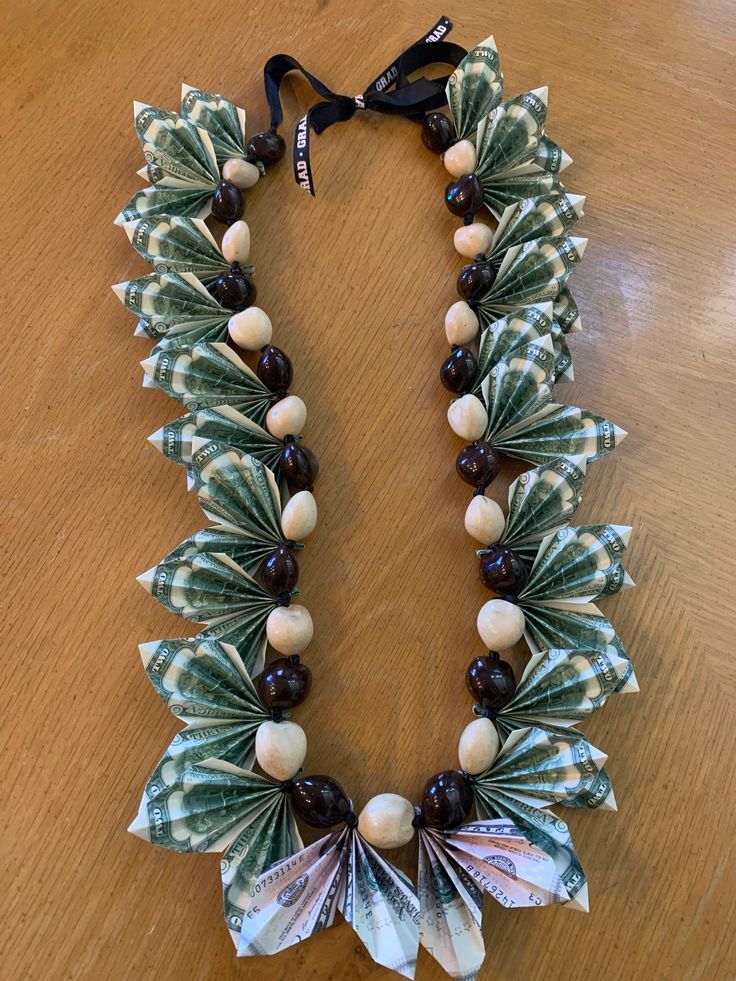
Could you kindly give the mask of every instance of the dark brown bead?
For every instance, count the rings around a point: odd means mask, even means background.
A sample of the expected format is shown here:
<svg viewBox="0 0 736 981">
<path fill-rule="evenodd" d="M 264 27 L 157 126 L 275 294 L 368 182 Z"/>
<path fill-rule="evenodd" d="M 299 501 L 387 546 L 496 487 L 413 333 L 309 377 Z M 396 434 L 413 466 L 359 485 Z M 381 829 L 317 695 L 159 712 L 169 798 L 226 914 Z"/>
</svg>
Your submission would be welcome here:
<svg viewBox="0 0 736 981">
<path fill-rule="evenodd" d="M 285 140 L 276 131 L 266 131 L 253 135 L 248 145 L 248 152 L 262 162 L 265 167 L 272 166 L 283 158 L 286 148 Z"/>
<path fill-rule="evenodd" d="M 426 826 L 440 830 L 449 830 L 462 824 L 470 814 L 473 804 L 473 792 L 463 772 L 455 770 L 448 770 L 435 774 L 427 783 L 422 794 L 421 807 L 421 815 Z"/>
<path fill-rule="evenodd" d="M 472 173 L 461 177 L 456 181 L 447 185 L 445 193 L 445 202 L 449 210 L 454 214 L 460 217 L 472 216 L 482 208 L 484 203 L 483 190 L 478 178 Z"/>
<path fill-rule="evenodd" d="M 234 266 L 231 270 L 218 276 L 216 286 L 218 299 L 222 306 L 230 310 L 237 311 L 243 310 L 255 303 L 257 292 L 255 284 L 239 268 Z"/>
<path fill-rule="evenodd" d="M 426 115 L 423 121 L 421 137 L 423 143 L 428 149 L 437 154 L 444 153 L 450 146 L 455 138 L 455 132 L 454 125 L 448 117 L 439 112 L 433 112 Z"/>
<path fill-rule="evenodd" d="M 268 345 L 263 350 L 256 368 L 256 374 L 266 387 L 275 392 L 285 392 L 293 380 L 293 371 L 292 364 L 288 356 L 276 346 Z"/>
<path fill-rule="evenodd" d="M 280 458 L 280 470 L 291 494 L 301 490 L 311 490 L 319 472 L 319 463 L 315 454 L 307 446 L 291 442 L 286 444 Z"/>
<path fill-rule="evenodd" d="M 481 708 L 497 713 L 502 708 L 512 699 L 516 689 L 516 682 L 513 670 L 510 664 L 500 659 L 497 652 L 489 652 L 488 657 L 477 657 L 471 663 L 466 672 L 466 684 L 471 694 Z"/>
<path fill-rule="evenodd" d="M 264 705 L 270 708 L 285 710 L 291 709 L 303 702 L 308 695 L 311 685 L 311 670 L 300 662 L 298 655 L 276 659 L 270 663 L 256 681 L 257 690 Z"/>
<path fill-rule="evenodd" d="M 228 180 L 221 179 L 214 193 L 211 212 L 213 218 L 222 223 L 230 225 L 241 218 L 244 208 L 244 199 L 240 188 Z"/>
<path fill-rule="evenodd" d="M 507 600 L 515 600 L 526 585 L 529 575 L 526 565 L 511 549 L 498 545 L 492 545 L 480 557 L 480 579 L 487 588 L 492 590 L 500 597 Z"/>
<path fill-rule="evenodd" d="M 345 820 L 351 811 L 349 801 L 339 783 L 331 778 L 321 775 L 316 775 L 295 780 L 291 794 L 291 801 L 295 814 L 308 825 L 319 828 L 328 828 Z"/>
<path fill-rule="evenodd" d="M 497 273 L 496 265 L 488 261 L 476 262 L 465 266 L 458 277 L 457 284 L 458 293 L 466 300 L 475 299 L 488 291 L 494 284 Z"/>
<path fill-rule="evenodd" d="M 477 362 L 473 352 L 466 348 L 456 347 L 440 368 L 440 379 L 444 387 L 450 391 L 457 394 L 467 391 L 472 386 L 477 370 Z"/>
<path fill-rule="evenodd" d="M 299 566 L 293 553 L 288 547 L 281 545 L 266 558 L 261 572 L 261 576 L 264 587 L 273 595 L 279 597 L 290 592 L 297 583 L 299 574 Z"/>
<path fill-rule="evenodd" d="M 461 449 L 456 461 L 456 470 L 459 476 L 466 482 L 476 487 L 486 487 L 495 477 L 499 468 L 498 455 L 488 442 L 477 440 Z"/>
</svg>

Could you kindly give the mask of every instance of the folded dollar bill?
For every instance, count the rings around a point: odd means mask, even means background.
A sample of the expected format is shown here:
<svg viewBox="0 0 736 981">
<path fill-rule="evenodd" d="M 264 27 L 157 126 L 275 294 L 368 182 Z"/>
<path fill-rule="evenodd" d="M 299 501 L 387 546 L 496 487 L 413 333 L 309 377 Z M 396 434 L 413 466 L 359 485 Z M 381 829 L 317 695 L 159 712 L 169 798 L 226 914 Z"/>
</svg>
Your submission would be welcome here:
<svg viewBox="0 0 736 981">
<path fill-rule="evenodd" d="M 353 828 L 346 826 L 342 831 L 334 832 L 270 868 L 255 881 L 250 902 L 243 918 L 238 948 L 238 955 L 259 955 L 276 953 L 332 925 L 338 910 L 356 932 L 376 962 L 408 978 L 414 978 L 419 939 L 419 912 L 416 894 L 409 880 L 385 859 Z"/>
<path fill-rule="evenodd" d="M 610 421 L 579 408 L 554 402 L 552 396 L 556 359 L 552 334 L 546 334 L 516 347 L 517 329 L 513 325 L 511 337 L 507 342 L 504 330 L 496 333 L 486 331 L 482 337 L 480 359 L 480 391 L 488 412 L 489 420 L 484 439 L 499 452 L 539 464 L 562 457 L 584 455 L 589 463 L 611 452 L 627 434 Z M 493 351 L 489 347 L 508 348 L 486 373 L 482 374 L 493 360 Z"/>
<path fill-rule="evenodd" d="M 179 113 L 140 103 L 134 103 L 134 125 L 147 163 L 140 173 L 151 184 L 134 195 L 116 218 L 116 224 L 162 215 L 204 219 L 209 214 L 213 195 L 220 178 L 220 168 L 228 159 L 242 159 L 245 155 L 245 111 L 216 93 L 209 93 L 185 84 L 182 88 L 181 109 Z"/>
<path fill-rule="evenodd" d="M 566 903 L 570 897 L 557 871 L 554 860 L 545 852 L 528 841 L 521 830 L 512 822 L 503 819 L 472 822 L 445 834 L 425 827 L 419 830 L 418 894 L 420 909 L 420 942 L 452 978 L 474 981 L 486 955 L 481 927 L 484 891 L 506 908 Z"/>
<path fill-rule="evenodd" d="M 203 220 L 173 215 L 154 215 L 126 222 L 123 226 L 132 245 L 141 256 L 152 265 L 155 272 L 192 273 L 209 290 L 213 287 L 219 275 L 228 271 L 230 267 L 214 237 Z M 242 265 L 242 272 L 251 275 L 256 267 L 252 265 Z"/>
<path fill-rule="evenodd" d="M 545 132 L 547 109 L 547 88 L 539 88 L 503 101 L 503 74 L 495 42 L 492 36 L 475 46 L 459 64 L 448 81 L 446 92 L 458 139 L 469 139 L 475 142 L 477 150 L 476 175 L 483 189 L 485 202 L 498 219 L 506 207 L 518 200 L 563 190 L 557 176 L 571 163 L 571 159 Z"/>
</svg>

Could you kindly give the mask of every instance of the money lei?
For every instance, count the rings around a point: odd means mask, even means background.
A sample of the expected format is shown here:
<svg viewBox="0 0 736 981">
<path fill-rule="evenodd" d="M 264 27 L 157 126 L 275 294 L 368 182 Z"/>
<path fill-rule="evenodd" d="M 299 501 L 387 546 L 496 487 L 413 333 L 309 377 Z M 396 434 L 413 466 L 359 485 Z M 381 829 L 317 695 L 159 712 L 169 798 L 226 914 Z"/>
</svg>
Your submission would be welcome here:
<svg viewBox="0 0 736 981">
<path fill-rule="evenodd" d="M 558 178 L 572 160 L 546 133 L 547 88 L 503 100 L 503 74 L 493 37 L 468 52 L 447 83 L 447 99 L 458 137 L 476 143 L 476 176 L 498 224 L 486 257 L 498 271 L 476 306 L 482 332 L 472 393 L 481 399 L 489 418 L 484 437 L 495 449 L 537 464 L 511 484 L 500 545 L 513 550 L 531 570 L 519 597 L 532 656 L 511 698 L 495 713 L 475 705 L 475 714 L 489 718 L 503 745 L 487 769 L 469 778 L 479 819 L 444 833 L 420 824 L 418 890 L 380 854 L 352 823 L 303 849 L 287 787 L 252 771 L 256 733 L 269 714 L 251 679 L 264 668 L 266 622 L 276 604 L 255 576 L 261 561 L 282 543 L 281 441 L 270 435 L 265 421 L 273 394 L 226 343 L 231 312 L 219 303 L 214 282 L 229 267 L 205 222 L 224 162 L 245 156 L 245 112 L 219 95 L 184 85 L 179 114 L 136 103 L 134 114 L 150 186 L 135 194 L 116 219 L 153 273 L 114 287 L 122 303 L 139 318 L 136 332 L 157 342 L 143 363 L 146 386 L 159 388 L 183 405 L 188 414 L 160 429 L 150 440 L 168 457 L 185 466 L 209 525 L 189 537 L 140 578 L 145 588 L 171 612 L 206 624 L 197 636 L 140 645 L 143 664 L 153 687 L 184 727 L 168 747 L 148 781 L 131 832 L 175 851 L 220 851 L 225 919 L 240 956 L 275 952 L 331 925 L 339 910 L 378 963 L 413 978 L 420 941 L 452 977 L 473 981 L 484 957 L 481 896 L 485 890 L 503 906 L 561 904 L 587 909 L 587 881 L 566 826 L 549 807 L 616 809 L 603 755 L 575 727 L 613 695 L 638 689 L 623 643 L 594 603 L 633 584 L 621 564 L 631 530 L 614 524 L 570 526 L 582 496 L 588 464 L 614 449 L 625 434 L 609 420 L 552 400 L 553 384 L 573 378 L 567 337 L 580 330 L 580 316 L 568 283 L 587 241 L 569 234 L 582 215 L 584 198 L 567 192 Z"/>
</svg>

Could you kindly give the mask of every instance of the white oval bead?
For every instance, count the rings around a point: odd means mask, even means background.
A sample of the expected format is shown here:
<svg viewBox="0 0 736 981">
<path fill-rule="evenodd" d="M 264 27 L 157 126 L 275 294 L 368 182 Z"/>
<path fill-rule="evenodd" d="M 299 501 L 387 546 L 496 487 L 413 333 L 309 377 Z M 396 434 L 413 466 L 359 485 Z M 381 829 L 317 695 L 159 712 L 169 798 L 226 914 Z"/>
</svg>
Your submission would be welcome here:
<svg viewBox="0 0 736 981">
<path fill-rule="evenodd" d="M 472 775 L 480 774 L 488 768 L 496 757 L 500 748 L 500 740 L 495 726 L 489 718 L 477 718 L 464 729 L 459 742 L 458 755 L 461 769 Z"/>
<path fill-rule="evenodd" d="M 467 226 L 461 226 L 454 232 L 454 246 L 457 252 L 464 257 L 473 259 L 480 254 L 486 254 L 491 248 L 493 237 L 493 232 L 489 227 L 481 223 L 475 222 Z"/>
<path fill-rule="evenodd" d="M 221 248 L 223 256 L 228 263 L 238 263 L 243 264 L 247 263 L 250 253 L 250 247 L 251 241 L 249 227 L 245 221 L 239 220 L 231 225 L 223 236 Z"/>
<path fill-rule="evenodd" d="M 499 540 L 505 528 L 505 518 L 501 507 L 493 500 L 483 495 L 477 495 L 472 498 L 466 510 L 464 519 L 466 531 L 474 538 L 485 545 L 494 544 Z"/>
<path fill-rule="evenodd" d="M 230 336 L 235 343 L 246 350 L 255 351 L 270 343 L 272 335 L 272 324 L 267 314 L 260 308 L 252 306 L 233 315 L 228 322 L 228 329 Z"/>
<path fill-rule="evenodd" d="M 302 653 L 313 639 L 313 624 L 311 616 L 306 608 L 298 604 L 293 604 L 288 607 L 278 607 L 269 614 L 266 623 L 266 632 L 268 643 L 277 651 L 285 656 L 289 656 Z"/>
<path fill-rule="evenodd" d="M 304 490 L 296 493 L 288 502 L 283 511 L 281 519 L 282 532 L 287 540 L 302 541 L 312 533 L 317 524 L 317 505 L 312 492 Z"/>
<path fill-rule="evenodd" d="M 479 398 L 472 394 L 467 394 L 450 403 L 447 414 L 449 425 L 456 434 L 469 442 L 479 439 L 485 434 L 488 421 L 487 411 Z"/>
<path fill-rule="evenodd" d="M 242 189 L 246 189 L 255 185 L 260 177 L 260 173 L 257 167 L 253 164 L 241 158 L 232 158 L 225 162 L 222 169 L 222 177 Z"/>
<path fill-rule="evenodd" d="M 274 404 L 266 414 L 266 426 L 269 432 L 278 439 L 283 439 L 287 434 L 300 435 L 306 422 L 307 412 L 306 406 L 302 399 L 294 395 L 288 395 Z"/>
<path fill-rule="evenodd" d="M 293 778 L 303 765 L 307 750 L 306 736 L 302 728 L 296 723 L 286 720 L 277 723 L 269 720 L 262 723 L 256 732 L 255 745 L 255 753 L 258 764 L 264 771 L 276 780 L 288 780 Z"/>
<path fill-rule="evenodd" d="M 477 629 L 484 644 L 489 650 L 502 651 L 512 647 L 522 638 L 525 627 L 525 619 L 522 610 L 516 605 L 501 599 L 487 601 L 478 613 L 477 622 Z"/>
<path fill-rule="evenodd" d="M 476 314 L 463 299 L 453 304 L 447 312 L 445 319 L 445 329 L 448 342 L 452 345 L 464 346 L 475 338 L 479 329 L 479 320 Z"/>
<path fill-rule="evenodd" d="M 446 168 L 454 177 L 461 177 L 467 174 L 471 174 L 475 170 L 477 159 L 476 149 L 472 142 L 468 140 L 460 140 L 452 146 L 445 152 L 443 160 Z"/>
<path fill-rule="evenodd" d="M 412 825 L 414 814 L 413 805 L 402 796 L 390 792 L 376 796 L 369 800 L 360 813 L 358 821 L 358 831 L 371 844 L 378 848 L 387 849 L 399 847 L 408 843 L 413 838 L 415 829 Z"/>
</svg>

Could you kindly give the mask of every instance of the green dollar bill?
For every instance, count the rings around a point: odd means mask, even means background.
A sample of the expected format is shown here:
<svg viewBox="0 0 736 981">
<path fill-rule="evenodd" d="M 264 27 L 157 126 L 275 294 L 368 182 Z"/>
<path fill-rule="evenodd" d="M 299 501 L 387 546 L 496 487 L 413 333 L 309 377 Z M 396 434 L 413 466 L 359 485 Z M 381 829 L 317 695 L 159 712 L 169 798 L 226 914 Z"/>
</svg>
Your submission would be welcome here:
<svg viewBox="0 0 736 981">
<path fill-rule="evenodd" d="M 558 648 L 603 650 L 608 657 L 617 657 L 628 663 L 616 692 L 626 690 L 637 691 L 638 687 L 632 666 L 622 642 L 611 624 L 594 604 L 556 602 L 551 604 L 539 603 L 521 603 L 525 619 L 525 636 L 532 652 Z"/>
<path fill-rule="evenodd" d="M 288 795 L 282 794 L 268 799 L 267 805 L 255 811 L 251 819 L 223 854 L 221 861 L 221 872 L 225 921 L 234 943 L 238 947 L 244 915 L 250 901 L 256 881 L 266 871 L 303 848 L 301 839 L 289 805 Z"/>
<path fill-rule="evenodd" d="M 505 441 L 512 443 L 518 430 L 523 428 L 526 421 L 540 412 L 551 403 L 554 365 L 554 355 L 551 336 L 545 335 L 538 339 L 513 348 L 494 365 L 482 383 L 482 390 L 488 409 L 489 420 L 485 438 L 494 446 Z"/>
<path fill-rule="evenodd" d="M 214 441 L 259 459 L 272 470 L 276 468 L 285 444 L 272 436 L 242 413 L 227 405 L 200 409 L 181 417 L 166 425 L 149 437 L 150 442 L 165 456 L 181 465 L 190 466 L 192 462 L 192 442 L 195 436 L 206 442 Z"/>
<path fill-rule="evenodd" d="M 611 695 L 625 691 L 637 691 L 636 686 L 621 686 L 629 673 L 630 662 L 612 650 L 552 650 L 539 652 L 531 658 L 511 700 L 500 710 L 493 721 L 503 740 L 515 729 L 528 727 L 551 728 L 555 729 L 575 726 L 604 705 Z"/>
<path fill-rule="evenodd" d="M 175 783 L 189 766 L 210 758 L 219 758 L 249 769 L 253 761 L 255 733 L 258 727 L 270 715 L 257 694 L 250 677 L 235 648 L 206 639 L 182 638 L 140 645 L 140 650 L 146 672 L 154 688 L 175 716 L 187 726 L 177 734 L 159 762 L 146 786 L 145 792 L 150 800 Z"/>
<path fill-rule="evenodd" d="M 559 530 L 547 536 L 541 544 L 528 580 L 519 596 L 521 603 L 569 600 L 591 603 L 635 585 L 624 569 L 621 561 L 626 550 L 632 529 L 626 526 L 606 525 L 588 525 Z"/>
<path fill-rule="evenodd" d="M 227 405 L 237 409 L 258 425 L 262 425 L 271 403 L 272 393 L 232 349 L 225 343 L 212 343 L 201 341 L 189 347 L 157 348 L 148 359 L 141 362 L 149 385 L 159 388 L 178 401 L 188 410 Z"/>
<path fill-rule="evenodd" d="M 219 169 L 211 140 L 206 131 L 193 125 L 177 113 L 141 103 L 134 103 L 134 123 L 136 132 L 143 148 L 146 161 L 158 165 L 157 158 L 175 162 L 177 171 L 194 175 L 193 180 L 198 180 L 202 186 L 216 186 L 220 177 Z"/>
<path fill-rule="evenodd" d="M 484 327 L 505 314 L 519 308 L 555 300 L 584 255 L 587 239 L 565 236 L 553 238 L 540 238 L 510 247 L 505 252 L 495 279 L 489 289 L 478 297 L 478 314 Z"/>
<path fill-rule="evenodd" d="M 468 52 L 448 80 L 446 91 L 447 98 L 454 121 L 458 139 L 465 139 L 473 136 L 481 120 L 494 110 L 501 102 L 503 90 L 503 76 L 499 58 L 494 39 L 490 36 Z"/>
<path fill-rule="evenodd" d="M 531 567 L 539 549 L 539 544 L 545 536 L 567 526 L 572 519 L 581 501 L 588 459 L 583 455 L 575 457 L 558 458 L 524 473 L 511 484 L 508 494 L 508 516 L 499 543 L 512 549 Z"/>
<path fill-rule="evenodd" d="M 228 271 L 230 265 L 224 258 L 215 240 L 203 220 L 176 215 L 159 215 L 152 217 L 145 217 L 125 223 L 124 228 L 132 245 L 141 256 L 153 266 L 155 273 L 173 272 L 194 274 L 209 291 L 214 288 L 218 276 Z M 244 273 L 251 275 L 255 268 L 251 265 L 242 267 Z"/>
<path fill-rule="evenodd" d="M 525 164 L 533 163 L 545 127 L 547 110 L 547 87 L 520 94 L 504 102 L 482 120 L 478 128 L 476 175 L 482 184 L 487 176 L 510 173 Z"/>
<path fill-rule="evenodd" d="M 168 557 L 137 578 L 147 592 L 170 612 L 191 621 L 207 623 L 249 613 L 256 622 L 263 622 L 276 605 L 273 597 L 255 580 L 224 554 L 214 555 L 200 553 L 186 558 L 180 556 Z"/>
<path fill-rule="evenodd" d="M 554 141 L 545 134 L 539 140 L 536 152 L 534 158 L 534 164 L 550 174 L 559 174 L 572 164 L 572 158 Z"/>
<path fill-rule="evenodd" d="M 191 273 L 155 273 L 114 285 L 113 290 L 125 307 L 140 318 L 136 332 L 158 339 L 163 338 L 167 341 L 160 346 L 167 349 L 191 345 L 201 340 L 216 342 L 223 341 L 228 337 L 227 324 L 232 312 L 219 304 L 200 281 Z"/>
<path fill-rule="evenodd" d="M 586 455 L 588 464 L 613 451 L 626 436 L 626 432 L 608 420 L 592 414 L 581 408 L 548 402 L 540 411 L 528 416 L 504 432 L 494 435 L 493 444 L 500 452 L 539 464 L 564 456 Z"/>
<path fill-rule="evenodd" d="M 603 767 L 606 756 L 577 731 L 555 732 L 536 727 L 514 731 L 509 735 L 490 768 L 474 780 L 487 791 L 497 789 L 508 795 L 539 801 L 542 808 L 554 803 L 577 804 L 615 810 L 615 801 Z M 607 785 L 607 793 L 601 798 L 601 785 Z"/>
<path fill-rule="evenodd" d="M 184 84 L 182 88 L 181 101 L 181 116 L 194 126 L 207 132 L 215 152 L 218 164 L 222 165 L 226 160 L 245 157 L 245 134 L 246 112 L 218 94 L 205 92 L 195 87 Z"/>
<path fill-rule="evenodd" d="M 500 261 L 503 255 L 509 248 L 539 239 L 553 239 L 568 235 L 571 229 L 583 215 L 584 196 L 559 191 L 523 199 L 510 205 L 503 211 L 488 254 L 490 258 L 496 258 Z"/>
<path fill-rule="evenodd" d="M 154 844 L 181 852 L 222 851 L 233 843 L 245 828 L 265 810 L 278 811 L 285 793 L 279 784 L 222 760 L 211 759 L 187 768 L 174 786 L 167 787 L 151 799 L 144 796 L 137 816 L 128 829 L 132 833 Z"/>
<path fill-rule="evenodd" d="M 473 393 L 480 396 L 484 382 L 499 361 L 515 349 L 520 348 L 547 335 L 551 336 L 554 359 L 552 381 L 572 380 L 572 359 L 563 334 L 553 316 L 552 304 L 550 302 L 521 308 L 491 323 L 484 329 L 481 337 L 477 371 L 473 386 Z"/>
<path fill-rule="evenodd" d="M 162 187 L 145 187 L 135 193 L 117 215 L 114 222 L 117 226 L 146 217 L 164 215 L 174 215 L 187 216 L 198 219 L 204 219 L 210 214 L 212 199 L 216 185 L 203 188 L 197 187 L 170 188 Z"/>
</svg>

